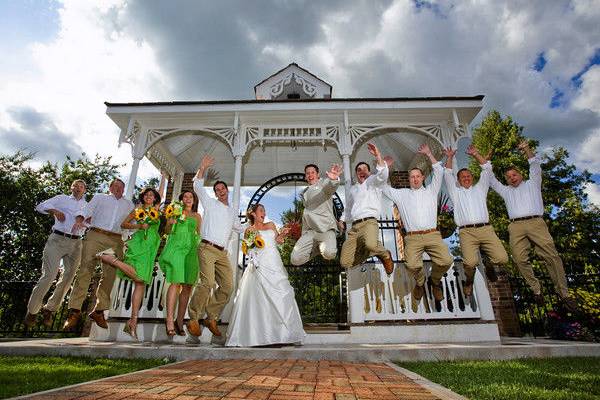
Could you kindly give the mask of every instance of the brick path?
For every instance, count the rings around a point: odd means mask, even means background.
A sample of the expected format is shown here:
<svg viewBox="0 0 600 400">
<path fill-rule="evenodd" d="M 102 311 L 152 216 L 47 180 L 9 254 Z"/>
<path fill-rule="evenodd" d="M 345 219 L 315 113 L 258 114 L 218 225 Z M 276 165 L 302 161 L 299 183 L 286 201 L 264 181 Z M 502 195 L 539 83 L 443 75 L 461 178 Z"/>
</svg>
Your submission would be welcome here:
<svg viewBox="0 0 600 400">
<path fill-rule="evenodd" d="M 165 399 L 189 400 L 204 399 L 305 400 L 348 400 L 441 399 L 422 386 L 385 364 L 324 361 L 283 360 L 201 360 L 180 362 L 143 372 L 119 376 L 92 383 L 85 383 L 67 388 L 27 397 L 31 399 Z"/>
</svg>

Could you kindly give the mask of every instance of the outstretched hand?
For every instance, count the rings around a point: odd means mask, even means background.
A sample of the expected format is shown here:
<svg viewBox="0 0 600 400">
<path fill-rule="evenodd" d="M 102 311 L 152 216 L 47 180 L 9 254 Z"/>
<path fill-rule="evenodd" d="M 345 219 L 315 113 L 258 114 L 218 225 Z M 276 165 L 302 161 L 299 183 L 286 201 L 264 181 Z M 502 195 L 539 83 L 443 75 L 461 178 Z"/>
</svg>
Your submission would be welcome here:
<svg viewBox="0 0 600 400">
<path fill-rule="evenodd" d="M 444 149 L 444 154 L 445 154 L 447 158 L 453 158 L 457 151 L 456 149 L 453 149 L 450 147 Z"/>
<path fill-rule="evenodd" d="M 342 173 L 342 167 L 338 164 L 333 164 L 330 169 L 330 170 L 326 172 L 327 177 L 331 180 L 337 180 Z"/>
<path fill-rule="evenodd" d="M 418 149 L 418 153 L 428 156 L 431 155 L 431 151 L 429 146 L 425 143 L 424 143 L 420 145 Z"/>
<path fill-rule="evenodd" d="M 476 156 L 474 155 L 478 154 L 478 150 L 476 149 L 474 145 L 472 145 L 472 144 L 468 146 L 466 150 L 466 154 L 470 155 L 471 156 Z"/>
<path fill-rule="evenodd" d="M 379 150 L 376 145 L 370 142 L 367 144 L 368 150 L 374 157 L 379 158 L 381 155 Z"/>
<path fill-rule="evenodd" d="M 393 158 L 390 156 L 384 156 L 383 159 L 387 165 L 390 169 L 394 162 Z"/>
<path fill-rule="evenodd" d="M 201 162 L 200 169 L 206 170 L 204 169 L 211 167 L 214 163 L 214 158 L 208 155 L 207 155 L 205 156 L 204 156 Z"/>
<path fill-rule="evenodd" d="M 525 139 L 518 144 L 518 149 L 525 153 L 529 148 L 529 144 L 527 140 Z"/>
</svg>

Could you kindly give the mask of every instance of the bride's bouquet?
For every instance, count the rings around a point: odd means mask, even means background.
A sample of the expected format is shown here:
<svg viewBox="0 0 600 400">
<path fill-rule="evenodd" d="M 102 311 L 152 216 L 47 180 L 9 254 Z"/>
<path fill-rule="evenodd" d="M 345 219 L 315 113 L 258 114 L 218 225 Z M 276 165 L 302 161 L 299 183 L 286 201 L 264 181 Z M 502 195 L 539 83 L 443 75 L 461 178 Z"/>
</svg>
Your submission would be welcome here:
<svg viewBox="0 0 600 400">
<path fill-rule="evenodd" d="M 153 225 L 159 223 L 160 214 L 159 211 L 154 208 L 150 208 L 146 209 L 142 207 L 140 207 L 134 210 L 134 216 L 138 224 L 144 224 Z M 144 229 L 144 239 L 147 239 L 147 229 Z"/>
<path fill-rule="evenodd" d="M 164 214 L 165 218 L 170 219 L 172 218 L 175 219 L 175 223 L 172 229 L 171 233 L 175 233 L 174 232 L 177 226 L 177 222 L 185 220 L 185 214 L 183 213 L 184 209 L 184 204 L 180 201 L 175 200 L 170 203 L 165 209 Z"/>
<path fill-rule="evenodd" d="M 264 248 L 265 244 L 264 240 L 260 234 L 256 231 L 249 231 L 246 235 L 242 242 L 242 251 L 245 256 L 248 252 L 248 251 L 254 248 L 260 249 Z"/>
</svg>

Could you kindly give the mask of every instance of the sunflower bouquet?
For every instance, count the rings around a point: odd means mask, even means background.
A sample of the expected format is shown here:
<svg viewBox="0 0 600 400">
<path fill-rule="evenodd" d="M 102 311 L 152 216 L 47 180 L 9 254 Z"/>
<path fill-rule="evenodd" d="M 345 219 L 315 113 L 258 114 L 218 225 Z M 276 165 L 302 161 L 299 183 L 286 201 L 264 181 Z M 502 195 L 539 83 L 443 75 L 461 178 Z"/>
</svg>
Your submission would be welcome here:
<svg viewBox="0 0 600 400">
<path fill-rule="evenodd" d="M 265 247 L 265 242 L 261 235 L 256 231 L 249 231 L 246 235 L 241 244 L 242 248 L 242 252 L 246 255 L 248 251 L 254 248 L 261 249 Z"/>
<path fill-rule="evenodd" d="M 140 207 L 134 210 L 134 214 L 136 221 L 140 224 L 146 224 L 151 225 L 159 223 L 160 213 L 156 208 L 149 208 L 147 209 Z M 147 239 L 147 229 L 144 229 L 144 239 Z"/>
<path fill-rule="evenodd" d="M 184 204 L 180 201 L 175 200 L 170 203 L 164 210 L 164 215 L 166 219 L 175 219 L 175 223 L 172 229 L 171 233 L 173 233 L 177 226 L 177 222 L 184 221 L 186 217 L 184 213 Z"/>
</svg>

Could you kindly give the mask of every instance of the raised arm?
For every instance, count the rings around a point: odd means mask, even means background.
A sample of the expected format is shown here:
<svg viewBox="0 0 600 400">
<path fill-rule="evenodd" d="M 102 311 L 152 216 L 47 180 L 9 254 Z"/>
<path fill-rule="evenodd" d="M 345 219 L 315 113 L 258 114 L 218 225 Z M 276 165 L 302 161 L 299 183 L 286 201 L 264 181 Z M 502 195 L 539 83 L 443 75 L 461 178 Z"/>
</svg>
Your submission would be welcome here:
<svg viewBox="0 0 600 400">
<path fill-rule="evenodd" d="M 212 199 L 208 194 L 204 186 L 204 175 L 206 171 L 209 167 L 213 165 L 214 159 L 208 155 L 203 157 L 199 168 L 196 175 L 193 179 L 193 186 L 194 190 L 203 206 L 209 203 Z"/>
<path fill-rule="evenodd" d="M 518 147 L 528 159 L 530 165 L 529 170 L 529 180 L 535 183 L 539 186 L 541 185 L 542 175 L 541 167 L 541 163 L 539 159 L 530 147 L 527 140 L 523 140 L 518 146 Z"/>
<path fill-rule="evenodd" d="M 451 149 L 453 148 L 449 147 L 444 150 L 444 154 L 446 155 L 446 159 L 445 168 L 452 170 L 453 160 L 454 156 L 456 152 L 456 149 Z"/>
<path fill-rule="evenodd" d="M 418 153 L 425 155 L 430 161 L 432 165 L 432 166 L 438 162 L 436 158 L 434 157 L 428 144 L 424 143 L 420 145 L 418 149 Z"/>
<path fill-rule="evenodd" d="M 63 195 L 57 195 L 38 204 L 35 208 L 36 211 L 43 214 L 48 214 L 54 217 L 59 221 L 62 222 L 65 220 L 65 216 L 63 212 L 59 210 L 59 204 L 58 206 L 59 201 Z"/>
<path fill-rule="evenodd" d="M 377 172 L 369 176 L 366 181 L 367 185 L 372 186 L 380 186 L 387 182 L 389 175 L 389 169 L 387 164 L 382 157 L 380 152 L 378 148 L 372 143 L 368 143 L 368 147 L 369 151 L 374 157 L 376 161 L 377 165 L 376 166 Z"/>
</svg>

